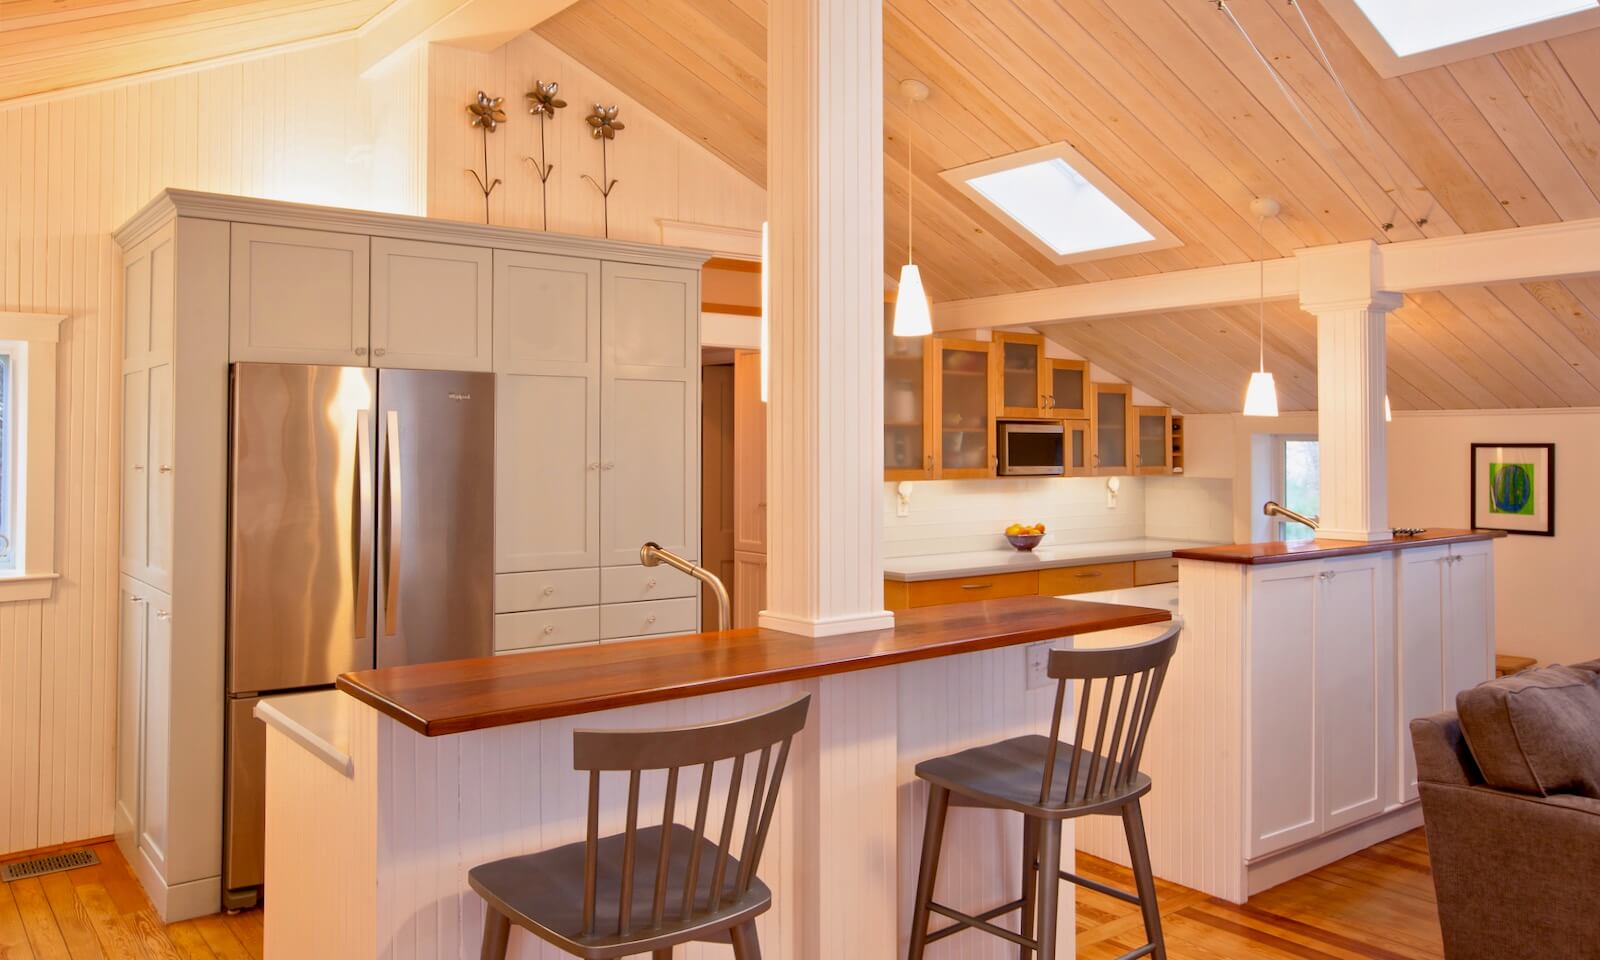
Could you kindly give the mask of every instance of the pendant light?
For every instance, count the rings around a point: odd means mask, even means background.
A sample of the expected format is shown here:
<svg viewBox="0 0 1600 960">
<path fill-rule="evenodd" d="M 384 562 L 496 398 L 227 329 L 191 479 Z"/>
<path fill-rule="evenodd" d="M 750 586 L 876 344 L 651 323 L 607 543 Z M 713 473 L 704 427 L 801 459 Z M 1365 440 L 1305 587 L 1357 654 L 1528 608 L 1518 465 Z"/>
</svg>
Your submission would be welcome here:
<svg viewBox="0 0 1600 960">
<path fill-rule="evenodd" d="M 764 221 L 761 228 L 760 321 L 759 350 L 760 374 L 760 400 L 764 403 L 768 401 L 769 391 L 770 341 L 770 318 L 768 223 Z"/>
<path fill-rule="evenodd" d="M 1247 389 L 1243 410 L 1244 415 L 1258 417 L 1275 417 L 1279 414 L 1277 397 L 1273 375 L 1266 370 L 1264 359 L 1265 343 L 1264 339 L 1265 267 L 1264 220 L 1279 215 L 1281 207 L 1276 200 L 1266 197 L 1253 199 L 1249 208 L 1258 218 L 1258 265 L 1259 279 L 1258 312 L 1260 363 L 1258 371 L 1252 374 Z"/>
<path fill-rule="evenodd" d="M 1392 408 L 1389 397 L 1386 393 L 1384 402 L 1385 406 L 1385 422 L 1392 422 L 1393 418 Z"/>
<path fill-rule="evenodd" d="M 925 336 L 932 335 L 931 305 L 925 292 L 920 273 L 912 255 L 912 226 L 914 178 L 912 168 L 912 125 L 908 120 L 907 149 L 907 196 L 908 202 L 907 225 L 907 261 L 901 270 L 893 318 L 892 334 L 901 337 Z M 929 95 L 929 87 L 919 80 L 907 79 L 900 83 L 900 91 L 912 104 L 926 100 Z"/>
</svg>

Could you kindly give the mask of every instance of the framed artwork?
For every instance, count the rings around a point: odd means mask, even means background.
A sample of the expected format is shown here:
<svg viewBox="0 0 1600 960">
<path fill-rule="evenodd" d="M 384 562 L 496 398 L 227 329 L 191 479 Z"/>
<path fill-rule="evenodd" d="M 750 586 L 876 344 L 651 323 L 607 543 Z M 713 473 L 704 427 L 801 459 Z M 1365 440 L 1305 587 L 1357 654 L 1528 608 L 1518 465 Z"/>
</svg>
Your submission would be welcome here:
<svg viewBox="0 0 1600 960">
<path fill-rule="evenodd" d="M 1471 484 L 1472 526 L 1476 529 L 1498 530 L 1510 533 L 1543 536 L 1555 536 L 1555 444 L 1475 444 L 1471 446 Z"/>
</svg>

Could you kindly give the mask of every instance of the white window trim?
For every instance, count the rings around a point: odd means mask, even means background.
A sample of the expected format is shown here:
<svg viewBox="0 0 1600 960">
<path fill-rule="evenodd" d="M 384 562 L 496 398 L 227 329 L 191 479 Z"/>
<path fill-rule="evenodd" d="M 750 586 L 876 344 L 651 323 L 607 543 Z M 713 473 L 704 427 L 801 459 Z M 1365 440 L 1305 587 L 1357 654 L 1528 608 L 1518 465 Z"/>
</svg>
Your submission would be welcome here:
<svg viewBox="0 0 1600 960">
<path fill-rule="evenodd" d="M 1287 433 L 1285 434 L 1271 434 L 1270 439 L 1270 455 L 1268 463 L 1272 499 L 1281 504 L 1286 504 L 1287 500 L 1286 459 L 1287 443 L 1291 441 L 1307 441 L 1316 442 L 1319 438 L 1317 434 L 1305 434 Z M 1286 527 L 1295 522 L 1280 516 L 1276 516 L 1269 519 L 1269 527 L 1273 541 L 1286 539 Z"/>
<path fill-rule="evenodd" d="M 1406 56 L 1398 55 L 1354 0 L 1322 0 L 1325 8 L 1383 78 L 1390 78 L 1568 35 L 1600 27 L 1600 10 L 1588 10 Z"/>
<path fill-rule="evenodd" d="M 0 603 L 47 599 L 59 575 L 54 568 L 54 501 L 55 485 L 57 349 L 63 315 L 0 312 L 0 340 L 25 345 L 22 361 L 14 371 L 15 422 L 21 427 L 14 432 L 18 469 L 15 504 L 21 509 L 13 519 L 14 550 L 18 555 L 18 568 L 0 574 Z"/>
</svg>

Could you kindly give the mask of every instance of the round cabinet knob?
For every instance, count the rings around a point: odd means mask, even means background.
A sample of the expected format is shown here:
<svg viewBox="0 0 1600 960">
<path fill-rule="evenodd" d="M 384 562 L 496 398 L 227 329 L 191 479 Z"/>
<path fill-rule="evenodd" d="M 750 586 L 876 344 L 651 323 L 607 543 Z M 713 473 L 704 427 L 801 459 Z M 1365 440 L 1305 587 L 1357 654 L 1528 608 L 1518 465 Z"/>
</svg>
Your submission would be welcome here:
<svg viewBox="0 0 1600 960">
<path fill-rule="evenodd" d="M 613 469 L 615 465 L 613 461 L 608 461 L 603 464 L 602 470 L 603 469 L 608 471 Z"/>
<path fill-rule="evenodd" d="M 555 632 L 556 628 L 554 625 L 548 625 L 544 627 L 543 632 L 546 636 L 551 635 Z"/>
<path fill-rule="evenodd" d="M 554 586 L 546 586 L 542 591 L 544 596 L 549 597 L 555 595 L 556 589 Z"/>
<path fill-rule="evenodd" d="M 367 347 L 358 346 L 354 348 L 354 354 L 358 356 L 365 356 L 367 353 Z"/>
<path fill-rule="evenodd" d="M 657 617 L 655 615 L 651 615 L 646 618 L 646 625 L 653 625 L 657 621 Z"/>
<path fill-rule="evenodd" d="M 646 589 L 654 589 L 657 584 L 657 580 L 652 577 L 647 580 L 645 584 Z"/>
<path fill-rule="evenodd" d="M 601 465 L 597 462 L 592 462 L 587 465 L 587 469 L 593 471 L 599 470 Z"/>
<path fill-rule="evenodd" d="M 157 619 L 164 621 L 169 620 L 171 616 L 170 612 L 166 610 L 158 610 L 156 614 Z"/>
<path fill-rule="evenodd" d="M 386 355 L 386 348 L 376 348 L 373 352 L 374 355 L 380 357 Z"/>
</svg>

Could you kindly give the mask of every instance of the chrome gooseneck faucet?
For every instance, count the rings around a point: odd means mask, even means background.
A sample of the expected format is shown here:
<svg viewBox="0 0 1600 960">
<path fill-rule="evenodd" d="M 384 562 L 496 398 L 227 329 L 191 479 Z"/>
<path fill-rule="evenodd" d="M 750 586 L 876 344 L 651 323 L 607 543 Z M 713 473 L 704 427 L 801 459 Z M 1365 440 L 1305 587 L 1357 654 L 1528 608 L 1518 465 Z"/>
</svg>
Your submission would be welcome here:
<svg viewBox="0 0 1600 960">
<path fill-rule="evenodd" d="M 1267 516 L 1281 516 L 1306 526 L 1316 531 L 1319 527 L 1318 519 L 1309 517 L 1287 508 L 1274 501 L 1270 500 L 1263 505 L 1263 514 Z"/>
<path fill-rule="evenodd" d="M 727 631 L 731 625 L 731 606 L 726 588 L 718 577 L 705 568 L 664 549 L 654 542 L 647 542 L 641 547 L 640 554 L 642 564 L 647 567 L 653 567 L 663 563 L 701 581 L 711 587 L 718 600 L 719 631 Z"/>
</svg>

